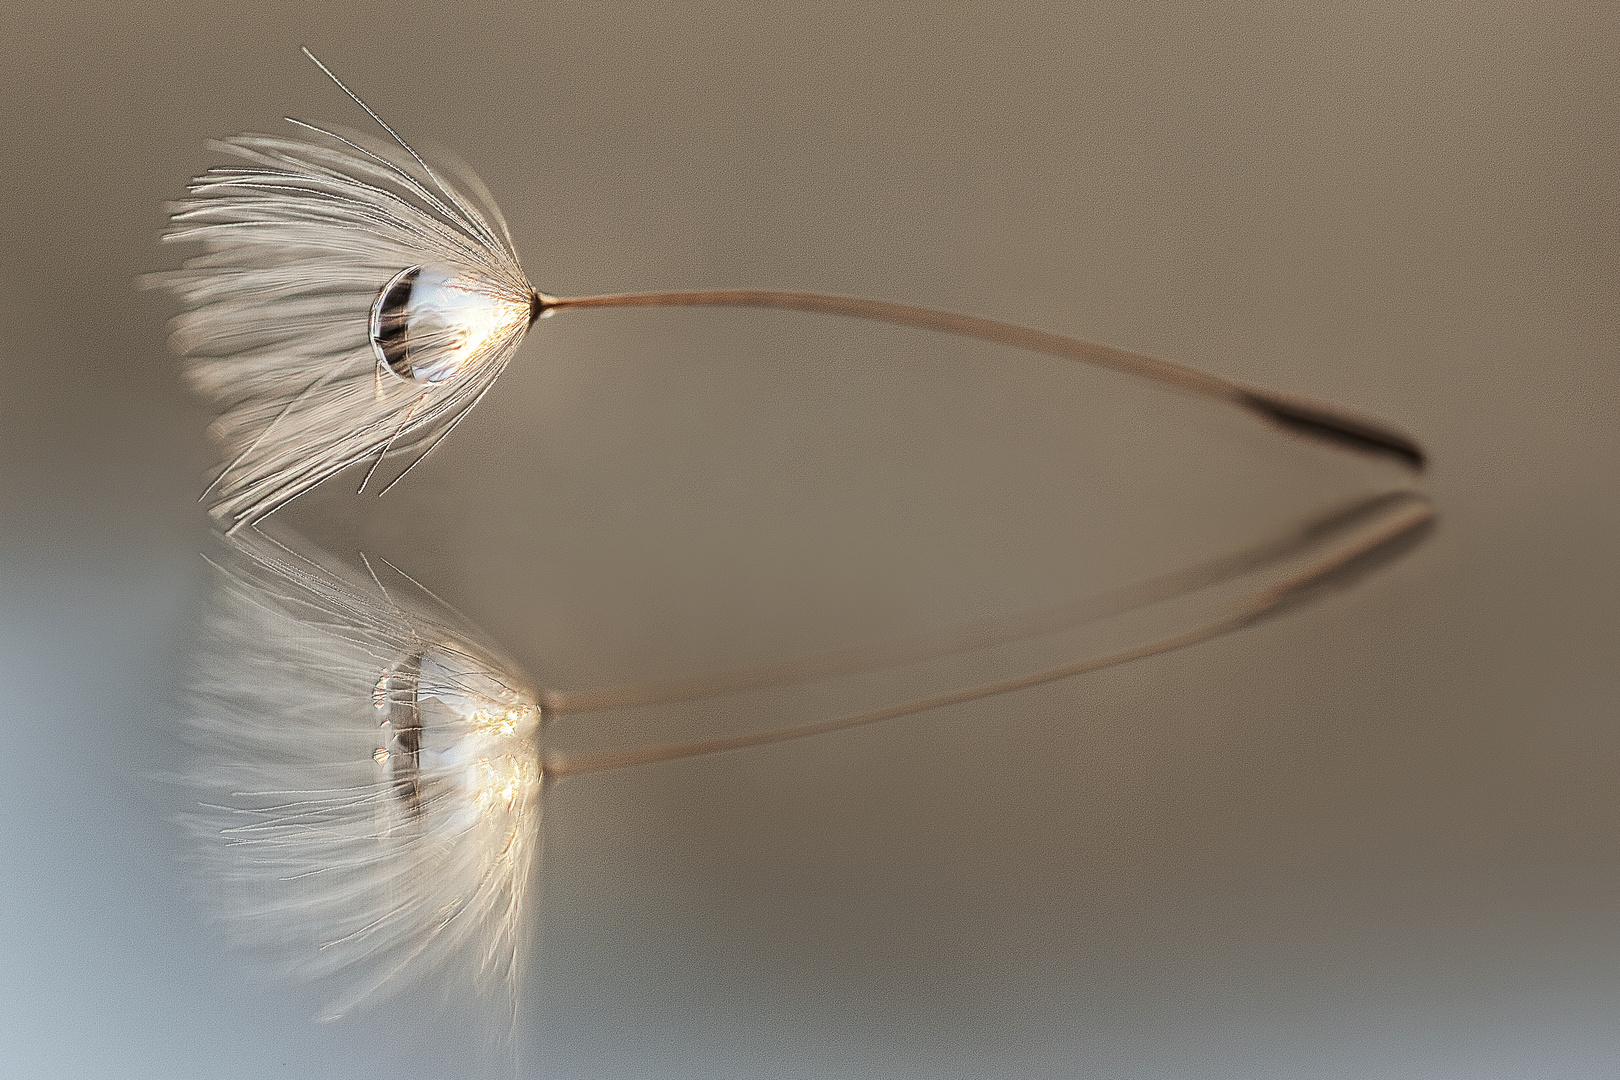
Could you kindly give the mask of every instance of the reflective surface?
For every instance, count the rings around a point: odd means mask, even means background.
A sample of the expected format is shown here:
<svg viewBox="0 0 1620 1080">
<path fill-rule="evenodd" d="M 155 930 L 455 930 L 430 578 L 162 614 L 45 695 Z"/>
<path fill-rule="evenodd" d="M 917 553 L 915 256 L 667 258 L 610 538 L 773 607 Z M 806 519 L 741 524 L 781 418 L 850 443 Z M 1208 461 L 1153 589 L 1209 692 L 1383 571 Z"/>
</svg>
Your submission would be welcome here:
<svg viewBox="0 0 1620 1080">
<path fill-rule="evenodd" d="M 1593 1076 L 1616 1060 L 1620 980 L 1616 678 L 1616 182 L 1612 16 L 1583 6 L 1225 8 L 1155 13 L 850 10 L 457 8 L 453 23 L 370 10 L 198 6 L 4 14 L 3 121 L 20 160 L 6 175 L 3 623 L 11 778 L 1 807 L 0 1046 L 21 1075 L 446 1076 L 478 1054 L 456 1009 L 431 993 L 334 1025 L 313 1025 L 319 990 L 263 979 L 218 940 L 185 882 L 177 711 L 207 579 L 196 494 L 215 452 L 163 346 L 165 306 L 128 283 L 162 264 L 160 204 L 208 162 L 202 139 L 299 115 L 356 120 L 295 50 L 306 41 L 416 140 L 451 145 L 496 191 L 536 284 L 561 292 L 735 284 L 831 289 L 969 310 L 1124 346 L 1367 410 L 1422 437 L 1444 523 L 1430 542 L 1346 594 L 1195 649 L 1014 695 L 776 748 L 565 779 L 548 796 L 538 939 L 522 1017 L 520 1073 L 543 1076 Z M 425 578 L 545 682 L 586 688 L 730 654 L 777 610 L 804 612 L 791 631 L 833 637 L 880 583 L 908 621 L 996 611 L 1061 583 L 1065 597 L 1231 547 L 1377 481 L 1357 468 L 1335 477 L 1174 403 L 1100 409 L 1099 385 L 1052 369 L 893 348 L 874 366 L 812 334 L 721 323 L 587 319 L 539 323 L 499 386 L 447 443 L 384 500 L 354 499 L 347 475 L 286 509 L 331 547 L 376 552 Z"/>
</svg>

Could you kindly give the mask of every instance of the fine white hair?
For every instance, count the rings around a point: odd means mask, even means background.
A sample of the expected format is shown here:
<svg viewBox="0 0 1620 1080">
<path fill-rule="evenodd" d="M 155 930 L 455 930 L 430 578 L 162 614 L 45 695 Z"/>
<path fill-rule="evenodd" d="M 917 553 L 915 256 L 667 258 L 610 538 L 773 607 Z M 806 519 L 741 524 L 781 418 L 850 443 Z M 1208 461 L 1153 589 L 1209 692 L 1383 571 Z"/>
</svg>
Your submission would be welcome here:
<svg viewBox="0 0 1620 1080">
<path fill-rule="evenodd" d="M 177 270 L 147 275 L 143 284 L 175 293 L 186 309 L 173 320 L 172 346 L 186 359 L 186 377 L 219 411 L 212 428 L 227 454 L 208 496 L 215 518 L 232 529 L 250 523 L 348 466 L 396 453 L 426 454 L 486 392 L 515 352 L 539 308 L 500 213 L 483 184 L 465 167 L 448 159 L 433 167 L 356 97 L 388 139 L 292 120 L 296 135 L 243 134 L 209 144 L 238 162 L 211 168 L 190 182 L 188 197 L 173 204 L 165 240 L 203 247 Z M 398 274 L 424 266 L 487 316 L 462 345 L 452 372 L 431 382 L 399 377 L 378 359 L 373 321 L 380 294 Z"/>
</svg>

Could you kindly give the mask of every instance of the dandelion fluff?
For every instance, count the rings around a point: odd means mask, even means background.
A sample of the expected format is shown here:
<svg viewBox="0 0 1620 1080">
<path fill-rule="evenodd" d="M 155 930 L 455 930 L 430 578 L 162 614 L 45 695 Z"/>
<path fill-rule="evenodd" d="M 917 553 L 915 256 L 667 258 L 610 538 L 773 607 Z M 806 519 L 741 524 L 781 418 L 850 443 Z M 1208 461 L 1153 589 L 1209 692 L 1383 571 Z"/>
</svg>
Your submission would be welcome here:
<svg viewBox="0 0 1620 1080">
<path fill-rule="evenodd" d="M 432 446 L 485 391 L 509 361 L 539 310 L 498 211 L 483 186 L 457 165 L 434 168 L 404 143 L 293 121 L 301 136 L 240 135 L 210 144 L 236 162 L 211 168 L 191 183 L 188 197 L 174 204 L 166 241 L 201 244 L 202 250 L 177 270 L 149 276 L 146 283 L 175 293 L 187 309 L 173 321 L 172 346 L 184 357 L 188 381 L 221 410 L 212 428 L 229 456 L 211 488 L 213 513 L 231 526 L 253 521 L 347 466 Z M 446 176 L 463 175 L 464 192 Z"/>
<path fill-rule="evenodd" d="M 192 733 L 199 754 L 191 779 L 203 792 L 195 823 L 205 835 L 199 849 L 210 888 L 225 904 L 228 924 L 246 944 L 267 948 L 292 973 L 319 981 L 336 993 L 325 1015 L 338 1016 L 374 994 L 396 990 L 451 967 L 466 971 L 484 998 L 515 1001 L 529 876 L 540 842 L 539 706 L 512 664 L 461 620 L 422 596 L 407 601 L 374 579 L 349 578 L 249 528 L 227 540 L 195 682 Z"/>
</svg>

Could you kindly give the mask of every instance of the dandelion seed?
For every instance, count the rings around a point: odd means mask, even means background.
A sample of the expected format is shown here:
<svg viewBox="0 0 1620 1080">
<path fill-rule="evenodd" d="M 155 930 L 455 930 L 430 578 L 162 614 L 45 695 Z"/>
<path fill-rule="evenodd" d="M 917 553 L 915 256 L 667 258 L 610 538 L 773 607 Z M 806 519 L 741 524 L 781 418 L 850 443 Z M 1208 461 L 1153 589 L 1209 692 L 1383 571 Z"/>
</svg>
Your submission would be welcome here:
<svg viewBox="0 0 1620 1080">
<path fill-rule="evenodd" d="M 203 250 L 177 270 L 148 276 L 145 283 L 175 292 L 187 309 L 174 322 L 172 344 L 187 358 L 190 383 L 221 409 L 213 428 L 229 455 L 206 496 L 216 517 L 232 529 L 251 522 L 347 467 L 372 460 L 363 488 L 385 456 L 414 455 L 396 483 L 487 393 L 538 317 L 569 309 L 654 306 L 756 307 L 803 311 L 878 321 L 1000 343 L 1037 353 L 1120 370 L 1236 406 L 1289 431 L 1422 466 L 1422 450 L 1406 435 L 1336 407 L 1254 388 L 1150 357 L 993 320 L 894 303 L 836 295 L 747 289 L 567 297 L 549 296 L 530 285 L 495 201 L 471 172 L 433 166 L 305 49 L 305 53 L 366 112 L 386 138 L 294 121 L 298 136 L 239 135 L 211 145 L 243 163 L 212 168 L 193 181 L 187 198 L 175 204 L 165 241 L 202 244 Z"/>
</svg>

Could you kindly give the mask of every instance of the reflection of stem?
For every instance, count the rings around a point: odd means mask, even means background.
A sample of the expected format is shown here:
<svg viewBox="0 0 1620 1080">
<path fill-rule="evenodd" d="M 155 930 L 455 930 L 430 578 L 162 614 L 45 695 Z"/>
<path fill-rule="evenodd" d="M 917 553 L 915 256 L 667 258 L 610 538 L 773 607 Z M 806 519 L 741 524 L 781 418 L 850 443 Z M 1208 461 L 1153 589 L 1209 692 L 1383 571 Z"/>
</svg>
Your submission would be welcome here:
<svg viewBox="0 0 1620 1080">
<path fill-rule="evenodd" d="M 1392 554 L 1405 542 L 1420 537 L 1434 519 L 1433 506 L 1421 495 L 1403 492 L 1376 498 L 1309 526 L 1279 543 L 1242 552 L 1185 573 L 1195 575 L 1225 564 L 1229 572 L 1204 578 L 1206 584 L 1273 560 L 1260 555 L 1269 550 L 1276 558 L 1302 550 L 1347 527 L 1357 531 L 1307 565 L 1228 608 L 1226 612 L 1190 630 L 1100 657 L 1090 658 L 1020 676 L 980 684 L 923 699 L 774 730 L 615 753 L 574 756 L 550 753 L 543 762 L 546 774 L 558 776 L 734 750 L 853 727 L 1016 690 L 1179 649 L 1242 628 L 1304 597 L 1315 587 L 1352 575 L 1381 555 Z M 1158 580 L 1166 583 L 1177 577 L 1174 573 Z M 1161 598 L 1191 589 L 1166 591 Z"/>
<path fill-rule="evenodd" d="M 563 297 L 535 294 L 532 301 L 535 318 L 565 309 L 631 307 L 748 307 L 805 311 L 871 320 L 993 342 L 1132 374 L 1189 392 L 1242 407 L 1285 430 L 1367 452 L 1394 457 L 1416 471 L 1423 469 L 1424 452 L 1413 439 L 1383 424 L 1331 405 L 1243 385 L 1190 368 L 1128 351 L 1005 322 L 905 304 L 838 295 L 790 291 L 737 289 Z"/>
<path fill-rule="evenodd" d="M 1416 497 L 1399 491 L 1356 500 L 1261 543 L 1098 595 L 1035 611 L 981 620 L 903 641 L 839 648 L 820 654 L 707 676 L 674 678 L 658 682 L 598 690 L 544 691 L 540 699 L 549 716 L 676 702 L 915 663 L 945 655 L 1042 635 L 1091 623 L 1230 580 L 1320 546 L 1324 537 L 1388 509 L 1389 504 Z"/>
</svg>

